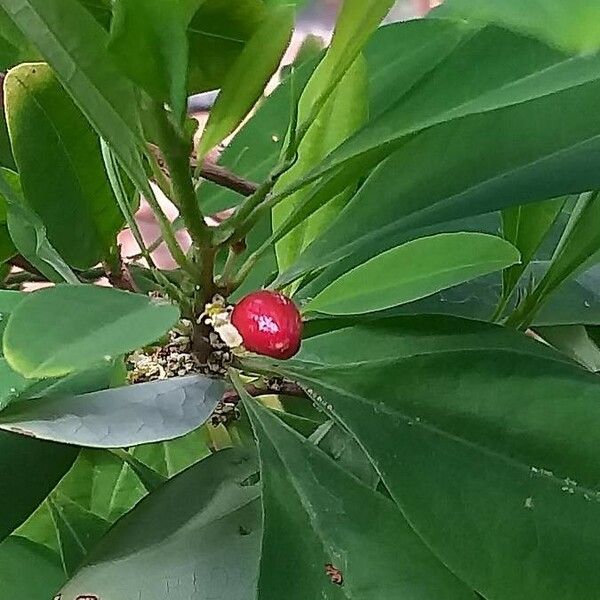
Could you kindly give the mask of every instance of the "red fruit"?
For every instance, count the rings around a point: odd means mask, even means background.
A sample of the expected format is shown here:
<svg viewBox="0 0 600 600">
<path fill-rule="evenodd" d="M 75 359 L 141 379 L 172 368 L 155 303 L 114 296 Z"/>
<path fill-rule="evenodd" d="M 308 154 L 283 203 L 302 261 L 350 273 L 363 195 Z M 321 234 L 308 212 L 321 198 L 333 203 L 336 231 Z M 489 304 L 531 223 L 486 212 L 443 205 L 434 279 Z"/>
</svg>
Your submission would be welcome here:
<svg viewBox="0 0 600 600">
<path fill-rule="evenodd" d="M 302 323 L 300 314 L 294 303 L 287 297 L 277 292 L 264 290 L 251 293 L 246 296 L 234 307 L 231 317 L 231 322 L 239 332 L 243 339 L 245 348 L 256 353 L 280 359 L 287 359 L 295 355 L 300 347 L 302 331 Z"/>
</svg>

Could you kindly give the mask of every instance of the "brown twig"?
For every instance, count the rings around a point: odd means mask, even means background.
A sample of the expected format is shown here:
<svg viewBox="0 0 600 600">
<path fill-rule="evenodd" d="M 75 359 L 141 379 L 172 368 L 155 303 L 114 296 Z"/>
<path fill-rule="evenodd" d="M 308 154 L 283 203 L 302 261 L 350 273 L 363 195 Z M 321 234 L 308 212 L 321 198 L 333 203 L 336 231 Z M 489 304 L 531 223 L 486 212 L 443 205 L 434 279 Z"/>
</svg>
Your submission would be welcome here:
<svg viewBox="0 0 600 600">
<path fill-rule="evenodd" d="M 103 263 L 105 274 L 110 284 L 115 288 L 132 292 L 137 292 L 139 291 L 136 284 L 126 263 L 119 259 L 119 264 L 114 267 L 107 263 Z"/>
<path fill-rule="evenodd" d="M 200 171 L 201 177 L 215 184 L 233 191 L 243 196 L 248 197 L 255 193 L 258 188 L 258 184 L 252 181 L 247 180 L 233 173 L 224 167 L 208 161 L 205 161 Z"/>
<path fill-rule="evenodd" d="M 200 171 L 201 177 L 220 186 L 231 190 L 239 194 L 247 197 L 252 195 L 259 188 L 258 184 L 237 175 L 226 168 L 212 161 L 207 159 L 204 163 Z M 169 176 L 168 170 L 158 147 L 152 144 L 148 145 L 155 158 L 160 168 L 165 175 Z M 190 162 L 190 166 L 195 167 L 197 162 L 193 153 Z"/>
<path fill-rule="evenodd" d="M 264 395 L 283 395 L 304 398 L 308 398 L 306 392 L 296 383 L 275 378 L 267 381 L 265 385 L 247 384 L 245 388 L 248 394 L 253 397 Z M 221 402 L 233 404 L 237 404 L 241 398 L 235 389 L 225 391 Z"/>
</svg>

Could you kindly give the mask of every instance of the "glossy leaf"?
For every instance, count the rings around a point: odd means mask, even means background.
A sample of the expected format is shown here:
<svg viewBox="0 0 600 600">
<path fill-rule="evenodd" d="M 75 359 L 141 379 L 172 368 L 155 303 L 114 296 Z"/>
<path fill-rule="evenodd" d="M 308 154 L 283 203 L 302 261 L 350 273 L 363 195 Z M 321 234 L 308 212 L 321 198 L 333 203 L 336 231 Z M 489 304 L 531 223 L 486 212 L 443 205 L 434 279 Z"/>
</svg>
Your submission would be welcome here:
<svg viewBox="0 0 600 600">
<path fill-rule="evenodd" d="M 498 237 L 475 233 L 449 233 L 420 238 L 383 253 L 350 271 L 329 286 L 306 305 L 304 310 L 333 314 L 347 314 L 371 312 L 410 302 L 477 277 L 502 269 L 519 261 L 519 253 L 512 245 Z"/>
<path fill-rule="evenodd" d="M 22 193 L 19 176 L 15 173 L 6 169 L 0 168 L 0 194 L 6 203 L 7 211 L 7 229 L 16 248 L 26 259 L 52 282 L 79 283 L 77 277 L 49 241 L 45 227 L 40 218 L 25 203 Z"/>
<path fill-rule="evenodd" d="M 598 185 L 597 172 L 590 167 L 600 133 L 583 114 L 581 106 L 594 104 L 599 93 L 597 57 L 567 58 L 539 42 L 490 27 L 474 33 L 458 23 L 456 37 L 462 32 L 463 42 L 452 52 L 446 50 L 445 58 L 435 69 L 427 55 L 416 55 L 428 75 L 412 81 L 412 93 L 406 93 L 401 84 L 411 82 L 388 80 L 389 95 L 395 100 L 363 129 L 330 155 L 324 167 L 313 174 L 315 178 L 345 162 L 356 171 L 368 159 L 374 164 L 398 144 L 399 149 L 377 168 L 340 217 L 304 254 L 282 283 L 316 268 L 321 268 L 349 256 L 355 257 L 358 248 L 368 248 L 370 256 L 408 239 L 411 230 L 471 215 L 480 214 L 514 205 L 592 189 Z M 435 178 L 428 157 L 442 155 L 446 158 L 434 166 Z M 372 211 L 372 197 L 377 199 L 378 211 Z M 404 25 L 396 25 L 396 34 L 401 35 Z M 463 140 L 477 140 L 477 144 L 465 144 Z M 486 69 L 487 77 L 480 77 L 481 69 Z M 356 266 L 348 259 L 346 269 Z"/>
<path fill-rule="evenodd" d="M 394 4 L 394 0 L 346 0 L 342 6 L 336 22 L 336 26 L 330 46 L 308 82 L 301 98 L 301 103 L 307 103 L 312 109 L 300 123 L 304 125 L 310 125 L 313 118 L 317 118 L 319 112 L 344 76 L 353 64 L 368 40 Z"/>
<path fill-rule="evenodd" d="M 549 599 L 579 599 L 600 580 L 594 561 L 599 542 L 598 466 L 594 458 L 597 447 L 600 387 L 596 378 L 546 347 L 517 333 L 482 324 L 428 317 L 358 325 L 307 339 L 298 358 L 276 366 L 279 373 L 300 379 L 318 401 L 355 437 L 375 465 L 386 486 L 413 528 L 445 565 L 485 597 L 497 599 L 526 599 L 542 594 Z"/>
<path fill-rule="evenodd" d="M 521 263 L 503 271 L 503 287 L 505 296 L 512 292 L 528 264 L 534 259 L 535 255 L 544 239 L 554 224 L 565 203 L 565 198 L 561 198 L 543 202 L 509 208 L 502 212 L 502 231 L 503 237 L 517 248 L 521 255 Z"/>
<path fill-rule="evenodd" d="M 249 484 L 248 479 L 257 472 L 255 462 L 246 450 L 224 450 L 185 471 L 143 500 L 106 535 L 86 564 L 62 590 L 62 600 L 75 600 L 83 594 L 93 594 L 101 598 L 134 598 L 141 593 L 143 598 L 164 598 L 167 593 L 169 600 L 186 600 L 194 596 L 254 599 L 260 547 L 261 513 L 258 486 Z"/>
<path fill-rule="evenodd" d="M 294 11 L 292 7 L 285 6 L 271 11 L 242 51 L 240 55 L 229 71 L 223 83 L 222 88 L 212 109 L 198 148 L 198 157 L 203 157 L 235 130 L 248 114 L 261 96 L 265 87 L 278 67 L 291 39 L 294 23 Z"/>
<path fill-rule="evenodd" d="M 442 595 L 446 598 L 473 598 L 474 594 L 442 565 L 415 534 L 392 502 L 379 495 L 342 470 L 325 454 L 281 422 L 278 418 L 246 396 L 243 402 L 250 416 L 259 445 L 265 519 L 258 596 L 262 600 L 280 597 L 280 592 L 292 578 L 297 583 L 286 592 L 290 598 L 352 598 L 385 600 L 405 596 L 425 599 Z M 342 582 L 337 584 L 328 577 L 327 565 L 341 572 Z M 284 551 L 287 560 L 280 561 Z"/>
<path fill-rule="evenodd" d="M 48 600 L 64 581 L 65 576 L 59 556 L 45 547 L 18 536 L 11 536 L 0 543 L 0 587 L 5 597 L 11 600 Z"/>
<path fill-rule="evenodd" d="M 541 327 L 535 327 L 535 332 L 556 349 L 576 361 L 589 370 L 595 372 L 600 371 L 600 350 L 595 342 L 588 334 L 585 327 L 580 325 L 573 325 L 569 326 Z"/>
<path fill-rule="evenodd" d="M 0 358 L 0 411 L 4 408 L 25 389 L 26 389 L 30 382 L 22 376 L 11 369 L 7 362 L 4 358 Z"/>
<path fill-rule="evenodd" d="M 84 117 L 56 79 L 48 66 L 42 63 L 20 65 L 10 71 L 5 80 L 5 96 L 7 115 L 13 148 L 27 205 L 35 211 L 44 224 L 50 242 L 71 265 L 82 269 L 92 267 L 105 258 L 116 242 L 116 235 L 122 224 L 123 220 L 111 190 L 104 168 L 98 138 Z"/>
<path fill-rule="evenodd" d="M 582 195 L 575 206 L 569 222 L 550 262 L 548 269 L 533 291 L 518 308 L 511 320 L 518 324 L 524 323 L 529 324 L 540 307 L 554 290 L 568 278 L 574 275 L 593 260 L 595 254 L 600 251 L 600 242 L 597 235 L 596 226 L 600 217 L 600 194 L 596 192 Z"/>
<path fill-rule="evenodd" d="M 539 37 L 544 40 L 574 53 L 589 53 L 600 49 L 600 7 L 585 0 L 573 0 L 567 4 L 559 0 L 549 0 L 529 2 L 523 2 L 519 0 L 481 0 L 477 2 L 466 0 L 446 0 L 443 6 L 434 12 L 434 16 L 457 18 L 494 23 Z"/>
<path fill-rule="evenodd" d="M 3 343 L 5 357 L 13 369 L 29 378 L 54 377 L 84 369 L 155 341 L 176 323 L 179 315 L 178 309 L 170 304 L 154 301 L 145 296 L 133 294 L 114 289 L 80 285 L 76 286 L 59 286 L 38 291 L 27 296 L 12 313 L 5 331 Z"/>
<path fill-rule="evenodd" d="M 327 157 L 328 153 L 359 128 L 367 120 L 368 106 L 368 98 L 366 64 L 363 58 L 359 56 L 340 81 L 308 130 L 299 146 L 297 159 L 292 167 L 282 175 L 274 190 L 275 194 L 296 179 L 300 178 Z M 280 272 L 284 271 L 293 264 L 297 257 L 337 215 L 355 191 L 351 188 L 339 197 L 337 186 L 331 194 L 319 199 L 323 206 L 316 213 L 305 219 L 277 244 L 276 249 Z M 273 226 L 275 230 L 285 225 L 288 218 L 314 195 L 314 187 L 309 187 L 290 196 L 273 208 Z M 325 90 L 313 87 L 311 97 L 305 92 L 300 100 L 298 119 L 301 121 L 309 116 L 318 95 Z M 314 185 L 323 189 L 323 185 L 319 182 Z M 329 202 L 334 196 L 338 196 L 335 201 Z M 314 213 L 318 207 L 311 207 Z"/>
<path fill-rule="evenodd" d="M 37 438 L 90 447 L 111 448 L 127 447 L 163 441 L 183 436 L 203 424 L 212 414 L 224 392 L 223 382 L 196 375 L 134 385 L 76 396 L 54 397 L 15 403 L 0 414 L 0 429 L 22 432 Z"/>
<path fill-rule="evenodd" d="M 136 102 L 132 85 L 115 67 L 106 52 L 108 34 L 87 10 L 76 0 L 0 0 L 0 5 L 29 40 L 33 43 L 100 136 L 109 143 L 134 182 L 144 189 L 147 185 L 138 149 L 143 147 Z"/>
<path fill-rule="evenodd" d="M 192 20 L 189 29 L 190 59 L 188 78 L 188 92 L 194 93 L 217 89 L 221 86 L 226 75 L 267 14 L 263 0 L 236 0 L 235 4 L 229 0 L 204 0 Z"/>
<path fill-rule="evenodd" d="M 46 442 L 22 435 L 1 431 L 0 436 L 0 471 L 3 475 L 0 479 L 0 542 L 28 518 L 70 468 L 77 455 L 78 449 L 68 446 Z"/>
<path fill-rule="evenodd" d="M 119 66 L 134 81 L 156 100 L 165 103 L 169 103 L 178 120 L 182 119 L 185 112 L 187 96 L 188 50 L 187 28 L 194 14 L 204 0 L 117 0 L 113 7 L 110 48 L 117 60 Z"/>
</svg>

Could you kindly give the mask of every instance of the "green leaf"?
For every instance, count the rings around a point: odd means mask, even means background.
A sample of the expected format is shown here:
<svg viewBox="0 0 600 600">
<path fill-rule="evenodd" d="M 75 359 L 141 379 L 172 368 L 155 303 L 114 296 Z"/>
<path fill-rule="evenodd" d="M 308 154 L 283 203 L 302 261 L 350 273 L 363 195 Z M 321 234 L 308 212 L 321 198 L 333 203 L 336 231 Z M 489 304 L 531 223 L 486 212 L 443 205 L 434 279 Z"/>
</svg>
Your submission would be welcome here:
<svg viewBox="0 0 600 600">
<path fill-rule="evenodd" d="M 29 378 L 56 377 L 87 368 L 155 341 L 177 322 L 179 311 L 174 305 L 154 301 L 145 296 L 133 294 L 115 289 L 80 285 L 76 286 L 62 285 L 31 293 L 14 309 L 4 334 L 4 355 L 13 369 Z"/>
<path fill-rule="evenodd" d="M 197 375 L 139 384 L 74 396 L 60 396 L 14 403 L 0 414 L 0 429 L 21 432 L 38 438 L 82 446 L 102 448 L 120 448 L 168 440 L 182 436 L 197 428 L 210 418 L 224 392 L 224 382 Z"/>
<path fill-rule="evenodd" d="M 599 92 L 600 56 L 567 58 L 539 42 L 491 27 L 476 32 L 459 23 L 454 25 L 454 39 L 462 37 L 462 43 L 452 51 L 445 47 L 442 61 L 433 65 L 427 53 L 417 53 L 407 67 L 407 73 L 421 72 L 411 79 L 385 78 L 377 94 L 388 91 L 389 102 L 377 101 L 381 111 L 358 133 L 332 153 L 322 166 L 295 186 L 301 186 L 342 165 L 354 177 L 398 148 L 376 169 L 339 218 L 305 253 L 280 283 L 285 283 L 300 275 L 355 255 L 358 248 L 368 248 L 370 256 L 406 240 L 409 232 L 417 228 L 521 204 L 594 189 L 599 183 L 597 171 L 591 168 L 593 156 L 600 141 L 600 130 L 586 118 L 582 106 L 595 106 Z M 407 24 L 391 26 L 387 43 L 394 43 L 397 54 L 404 50 L 401 35 Z M 421 25 L 423 36 L 434 36 L 436 28 L 427 20 Z M 435 165 L 436 177 L 431 177 L 431 156 L 446 157 Z M 372 199 L 377 198 L 378 211 L 372 211 Z M 345 270 L 354 266 L 350 258 Z M 452 35 L 441 28 L 439 34 Z M 487 75 L 480 77 L 483 68 Z"/>
<path fill-rule="evenodd" d="M 0 541 L 22 524 L 46 497 L 71 466 L 77 455 L 78 449 L 68 446 L 46 442 L 22 435 L 1 431 L 0 436 L 0 471 L 3 475 L 0 479 Z"/>
<path fill-rule="evenodd" d="M 282 175 L 274 189 L 276 193 L 318 165 L 330 152 L 355 131 L 366 121 L 368 112 L 367 65 L 360 55 L 348 69 L 311 125 L 299 146 L 297 159 L 291 168 Z M 279 269 L 281 273 L 292 265 L 298 256 L 337 215 L 356 190 L 351 188 L 340 196 L 337 189 L 331 194 L 319 199 L 323 205 L 318 211 L 318 205 L 311 207 L 314 214 L 304 220 L 279 242 L 276 247 Z M 275 230 L 283 226 L 288 218 L 314 195 L 314 187 L 308 187 L 287 198 L 273 208 L 273 225 Z M 308 117 L 318 94 L 323 90 L 312 85 L 312 96 L 308 96 L 306 91 L 302 96 L 299 107 L 299 122 Z M 322 183 L 318 182 L 314 185 L 323 189 Z M 334 196 L 338 196 L 334 202 L 328 202 Z"/>
<path fill-rule="evenodd" d="M 202 158 L 238 127 L 262 95 L 265 87 L 278 67 L 291 39 L 295 14 L 292 7 L 285 6 L 271 11 L 247 44 L 227 74 L 220 92 L 212 109 L 198 148 L 198 157 Z"/>
<path fill-rule="evenodd" d="M 549 600 L 584 598 L 600 581 L 594 558 L 600 548 L 597 447 L 600 428 L 600 386 L 597 378 L 526 336 L 494 326 L 427 316 L 419 319 L 392 320 L 346 328 L 307 339 L 298 358 L 275 365 L 280 374 L 299 379 L 338 422 L 355 437 L 375 465 L 388 490 L 416 532 L 448 568 L 485 598 L 521 600 L 542 596 Z"/>
<path fill-rule="evenodd" d="M 25 297 L 24 293 L 18 291 L 0 290 L 0 339 L 2 338 L 4 330 L 10 314 Z M 2 355 L 2 348 L 0 343 L 0 355 Z"/>
<path fill-rule="evenodd" d="M 14 600 L 48 600 L 64 581 L 65 577 L 59 557 L 47 548 L 18 536 L 12 536 L 0 543 L 0 588 L 7 599 Z"/>
<path fill-rule="evenodd" d="M 481 0 L 475 3 L 468 0 L 446 0 L 443 6 L 433 12 L 434 16 L 458 18 L 498 24 L 524 33 L 533 35 L 574 53 L 592 53 L 600 48 L 600 7 L 585 0 L 572 0 L 566 3 L 561 0 L 549 0 L 529 2 L 523 2 L 519 0 Z"/>
<path fill-rule="evenodd" d="M 4 358 L 0 358 L 0 411 L 6 407 L 14 398 L 18 397 L 21 392 L 31 383 L 19 374 L 12 370 Z"/>
<path fill-rule="evenodd" d="M 519 253 L 512 245 L 498 237 L 485 234 L 464 232 L 441 234 L 414 240 L 377 256 L 342 276 L 305 305 L 304 310 L 333 314 L 351 314 L 371 312 L 410 302 L 466 281 L 507 267 L 519 261 Z M 363 284 L 368 281 L 369 287 Z"/>
<path fill-rule="evenodd" d="M 504 296 L 508 296 L 514 289 L 527 266 L 534 259 L 535 255 L 544 239 L 554 224 L 565 203 L 566 198 L 559 198 L 543 202 L 509 208 L 502 212 L 502 236 L 517 248 L 521 255 L 521 263 L 505 270 L 503 274 L 503 290 Z"/>
<path fill-rule="evenodd" d="M 5 81 L 5 100 L 11 139 L 26 203 L 42 219 L 50 242 L 71 265 L 81 269 L 89 268 L 107 257 L 116 240 L 116 235 L 122 225 L 123 219 L 116 203 L 104 169 L 98 137 L 57 80 L 48 66 L 42 63 L 20 65 L 9 72 Z"/>
<path fill-rule="evenodd" d="M 98 134 L 110 144 L 131 178 L 137 185 L 145 187 L 147 183 L 139 153 L 143 145 L 136 101 L 132 85 L 114 66 L 107 53 L 108 34 L 87 10 L 76 0 L 20 0 L 16 3 L 12 0 L 0 0 L 0 4 L 23 33 L 36 46 L 59 80 L 88 119 Z"/>
<path fill-rule="evenodd" d="M 553 291 L 564 281 L 575 274 L 591 261 L 600 249 L 600 242 L 597 235 L 597 224 L 600 218 L 600 193 L 594 192 L 581 195 L 574 209 L 569 222 L 550 262 L 548 269 L 533 291 L 524 301 L 510 319 L 517 324 L 528 324 L 539 309 Z"/>
<path fill-rule="evenodd" d="M 263 0 L 211 0 L 205 0 L 192 19 L 189 31 L 190 57 L 188 88 L 189 93 L 194 93 L 217 89 L 221 86 L 227 73 L 265 18 L 268 13 Z"/>
<path fill-rule="evenodd" d="M 187 600 L 194 596 L 253 599 L 260 549 L 261 511 L 257 486 L 248 484 L 249 477 L 256 473 L 256 465 L 248 451 L 231 449 L 219 452 L 185 471 L 143 500 L 125 517 L 118 522 L 98 545 L 91 559 L 62 590 L 62 600 L 76 600 L 80 595 L 92 593 L 101 598 L 134 598 L 138 597 L 161 598 L 168 596 L 169 600 Z"/>
<path fill-rule="evenodd" d="M 152 97 L 156 100 L 170 105 L 179 123 L 184 118 L 187 98 L 188 46 L 187 28 L 198 7 L 205 0 L 117 0 L 114 4 L 110 44 L 109 48 L 116 58 L 120 68 Z"/>
<path fill-rule="evenodd" d="M 26 522 L 16 530 L 16 534 L 48 548 L 64 558 L 65 553 L 53 514 L 57 508 L 65 514 L 74 514 L 85 517 L 71 520 L 76 535 L 89 541 L 96 542 L 105 532 L 94 528 L 94 540 L 91 529 L 87 526 L 87 515 L 95 515 L 98 519 L 90 518 L 90 524 L 102 522 L 112 524 L 132 508 L 147 493 L 135 474 L 121 459 L 104 450 L 83 449 L 79 454 L 73 466 L 52 493 Z M 55 507 L 50 507 L 50 499 Z"/>
<path fill-rule="evenodd" d="M 307 102 L 312 109 L 299 124 L 309 126 L 319 113 L 346 73 L 352 66 L 368 40 L 394 4 L 394 0 L 345 0 L 337 19 L 336 26 L 330 46 L 308 82 L 301 98 L 301 104 Z"/>
<path fill-rule="evenodd" d="M 48 240 L 44 225 L 38 216 L 24 202 L 19 177 L 16 173 L 0 167 L 0 194 L 6 203 L 7 209 L 7 227 L 12 240 L 18 252 L 51 281 L 56 282 L 78 283 L 79 280 L 57 251 Z"/>
<path fill-rule="evenodd" d="M 432 555 L 392 503 L 364 485 L 336 465 L 334 461 L 284 424 L 269 411 L 261 407 L 248 396 L 244 395 L 244 405 L 250 416 L 259 445 L 263 491 L 264 527 L 258 595 L 259 599 L 276 598 L 292 578 L 296 585 L 286 588 L 289 599 L 321 598 L 394 599 L 404 596 L 418 598 L 474 598 L 473 594 Z M 339 587 L 327 577 L 327 564 L 339 570 L 343 579 Z M 287 560 L 280 560 L 283 552 Z"/>
</svg>

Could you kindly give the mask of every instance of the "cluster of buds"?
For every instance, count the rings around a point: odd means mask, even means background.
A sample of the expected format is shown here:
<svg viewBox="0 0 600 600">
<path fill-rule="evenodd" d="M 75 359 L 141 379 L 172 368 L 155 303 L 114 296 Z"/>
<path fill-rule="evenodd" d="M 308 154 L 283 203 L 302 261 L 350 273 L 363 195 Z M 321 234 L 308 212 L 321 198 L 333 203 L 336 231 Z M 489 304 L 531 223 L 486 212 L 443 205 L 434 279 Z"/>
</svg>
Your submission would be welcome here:
<svg viewBox="0 0 600 600">
<path fill-rule="evenodd" d="M 127 361 L 129 369 L 128 378 L 131 383 L 139 383 L 164 379 L 187 375 L 201 371 L 201 366 L 191 349 L 191 339 L 192 323 L 188 320 L 182 319 L 177 326 L 169 332 L 167 342 L 163 344 L 138 350 L 129 355 Z"/>
</svg>

